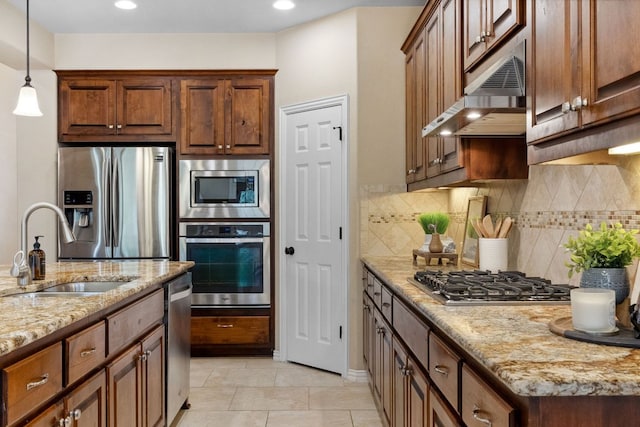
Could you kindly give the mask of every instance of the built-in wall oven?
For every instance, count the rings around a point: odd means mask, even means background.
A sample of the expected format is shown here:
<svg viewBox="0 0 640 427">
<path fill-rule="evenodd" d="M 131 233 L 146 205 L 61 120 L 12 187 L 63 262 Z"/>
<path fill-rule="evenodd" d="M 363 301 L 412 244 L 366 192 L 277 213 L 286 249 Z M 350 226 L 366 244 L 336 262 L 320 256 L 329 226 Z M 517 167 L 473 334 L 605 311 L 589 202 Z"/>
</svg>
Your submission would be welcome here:
<svg viewBox="0 0 640 427">
<path fill-rule="evenodd" d="M 181 222 L 179 226 L 179 244 L 180 260 L 190 260 L 196 262 L 192 270 L 192 308 L 228 306 L 245 307 L 269 307 L 270 301 L 270 222 Z"/>
</svg>

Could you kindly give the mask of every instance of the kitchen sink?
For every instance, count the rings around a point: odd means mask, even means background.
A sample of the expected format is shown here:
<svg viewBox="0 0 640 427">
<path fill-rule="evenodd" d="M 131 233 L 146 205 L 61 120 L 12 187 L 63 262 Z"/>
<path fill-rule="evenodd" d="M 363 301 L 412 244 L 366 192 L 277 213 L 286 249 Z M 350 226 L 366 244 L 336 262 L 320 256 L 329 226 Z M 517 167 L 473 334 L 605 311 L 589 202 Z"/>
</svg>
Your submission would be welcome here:
<svg viewBox="0 0 640 427">
<path fill-rule="evenodd" d="M 72 282 L 59 284 L 51 287 L 46 288 L 36 293 L 66 293 L 64 294 L 73 293 L 100 293 L 112 290 L 130 281 L 79 281 L 77 282 Z"/>
</svg>

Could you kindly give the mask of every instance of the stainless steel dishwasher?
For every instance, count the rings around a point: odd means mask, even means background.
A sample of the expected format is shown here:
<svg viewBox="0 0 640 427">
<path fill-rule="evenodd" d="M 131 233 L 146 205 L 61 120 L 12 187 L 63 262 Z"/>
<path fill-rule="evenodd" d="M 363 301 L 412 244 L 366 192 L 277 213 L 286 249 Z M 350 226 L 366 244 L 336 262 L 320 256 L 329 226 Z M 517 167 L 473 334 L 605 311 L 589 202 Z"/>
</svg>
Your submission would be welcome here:
<svg viewBox="0 0 640 427">
<path fill-rule="evenodd" d="M 166 332 L 166 414 L 167 426 L 171 423 L 181 408 L 188 409 L 188 398 L 190 386 L 190 328 L 192 284 L 190 271 L 176 279 L 169 282 L 165 285 L 165 307 L 167 315 Z"/>
</svg>

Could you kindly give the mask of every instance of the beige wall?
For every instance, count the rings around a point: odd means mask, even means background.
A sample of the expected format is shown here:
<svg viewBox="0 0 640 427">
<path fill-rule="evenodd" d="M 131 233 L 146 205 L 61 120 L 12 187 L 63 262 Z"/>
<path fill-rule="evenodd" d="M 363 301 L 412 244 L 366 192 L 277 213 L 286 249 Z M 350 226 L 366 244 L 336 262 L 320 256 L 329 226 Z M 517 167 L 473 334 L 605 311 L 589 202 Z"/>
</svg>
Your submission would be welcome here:
<svg viewBox="0 0 640 427">
<path fill-rule="evenodd" d="M 59 69 L 238 69 L 275 68 L 275 34 L 258 34 L 56 34 L 55 39 L 56 52 L 55 57 L 55 66 Z"/>
<path fill-rule="evenodd" d="M 54 52 L 53 36 L 34 22 L 30 22 L 30 51 L 32 84 L 37 90 L 40 106 L 45 118 L 16 117 L 12 114 L 20 88 L 24 83 L 26 60 L 26 20 L 24 14 L 6 2 L 0 2 L 0 26 L 3 30 L 0 36 L 0 103 L 3 107 L 0 111 L 0 145 L 3 154 L 0 160 L 0 205 L 2 209 L 0 216 L 0 264 L 9 264 L 19 246 L 20 219 L 25 208 L 35 201 L 55 201 L 56 117 L 55 94 L 55 76 L 52 72 Z M 41 246 L 51 259 L 55 259 L 57 251 L 55 221 L 50 213 L 37 212 L 31 218 L 29 235 L 42 234 L 46 236 Z"/>
</svg>

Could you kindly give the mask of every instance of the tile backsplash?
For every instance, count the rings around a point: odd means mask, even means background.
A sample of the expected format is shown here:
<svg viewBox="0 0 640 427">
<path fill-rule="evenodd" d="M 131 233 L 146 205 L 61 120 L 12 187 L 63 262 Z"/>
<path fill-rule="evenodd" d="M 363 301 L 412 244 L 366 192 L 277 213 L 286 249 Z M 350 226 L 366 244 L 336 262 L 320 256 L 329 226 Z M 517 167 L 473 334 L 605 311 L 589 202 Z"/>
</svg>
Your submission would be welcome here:
<svg viewBox="0 0 640 427">
<path fill-rule="evenodd" d="M 494 216 L 509 215 L 516 221 L 509 238 L 509 268 L 521 270 L 528 274 L 545 277 L 555 282 L 568 282 L 567 269 L 564 264 L 569 257 L 562 245 L 587 224 L 599 225 L 601 221 L 620 222 L 628 229 L 640 229 L 640 161 L 635 156 L 620 158 L 617 165 L 531 165 L 528 180 L 500 180 L 481 183 L 476 187 L 423 191 L 407 193 L 404 185 L 394 186 L 377 185 L 361 187 L 360 192 L 361 220 L 361 255 L 411 255 L 413 250 L 423 245 L 424 234 L 416 219 L 420 213 L 428 211 L 443 211 L 450 213 L 451 219 L 447 233 L 459 248 L 463 240 L 469 196 L 487 195 L 487 212 Z M 579 277 L 573 277 L 570 282 L 577 285 Z"/>
</svg>

